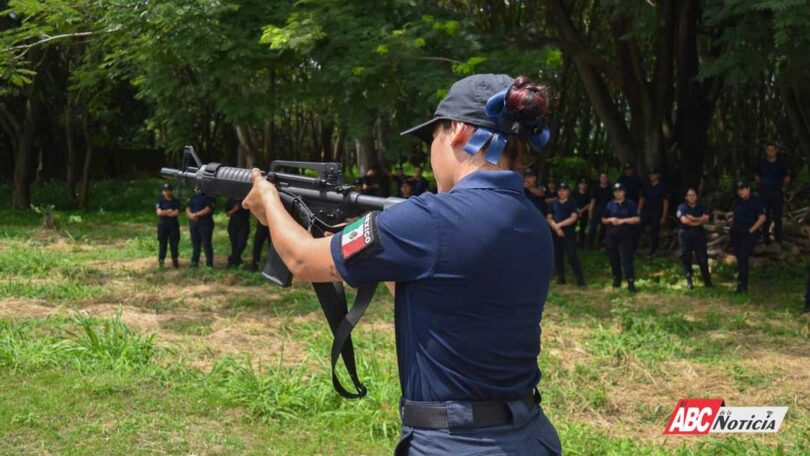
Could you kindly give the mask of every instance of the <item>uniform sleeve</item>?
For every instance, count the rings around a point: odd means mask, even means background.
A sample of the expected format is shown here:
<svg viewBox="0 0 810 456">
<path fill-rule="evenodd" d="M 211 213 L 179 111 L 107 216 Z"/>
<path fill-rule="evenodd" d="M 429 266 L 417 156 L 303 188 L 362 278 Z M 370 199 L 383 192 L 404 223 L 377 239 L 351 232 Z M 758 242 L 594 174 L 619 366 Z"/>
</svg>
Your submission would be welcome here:
<svg viewBox="0 0 810 456">
<path fill-rule="evenodd" d="M 602 219 L 604 219 L 611 218 L 613 213 L 613 206 L 612 202 L 608 202 L 605 207 L 605 209 L 603 212 Z"/>
<path fill-rule="evenodd" d="M 159 209 L 161 208 L 160 205 L 160 200 L 158 200 L 155 204 L 155 209 Z"/>
<path fill-rule="evenodd" d="M 206 202 L 207 206 L 208 207 L 209 207 L 213 210 L 215 207 L 216 200 L 212 197 L 209 197 Z"/>
<path fill-rule="evenodd" d="M 686 215 L 685 206 L 683 203 L 679 205 L 676 212 L 676 216 L 679 220 L 682 216 Z"/>
<path fill-rule="evenodd" d="M 351 287 L 384 281 L 404 282 L 427 278 L 431 275 L 438 255 L 438 227 L 434 220 L 428 200 L 424 198 L 413 197 L 382 212 L 373 212 L 360 219 L 363 223 L 349 225 L 340 233 L 333 236 L 331 243 L 331 251 L 334 262 L 341 275 Z M 364 237 L 371 233 L 374 238 L 364 244 L 357 237 L 357 233 L 351 233 L 359 229 L 360 237 Z M 355 242 L 360 242 L 359 251 Z"/>
</svg>

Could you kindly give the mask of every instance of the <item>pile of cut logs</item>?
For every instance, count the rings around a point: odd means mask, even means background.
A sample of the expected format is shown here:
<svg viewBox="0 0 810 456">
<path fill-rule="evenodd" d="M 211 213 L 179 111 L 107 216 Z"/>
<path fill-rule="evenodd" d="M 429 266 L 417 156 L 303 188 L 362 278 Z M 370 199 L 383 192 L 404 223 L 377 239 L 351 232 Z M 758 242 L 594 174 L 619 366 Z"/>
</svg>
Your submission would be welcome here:
<svg viewBox="0 0 810 456">
<path fill-rule="evenodd" d="M 769 265 L 797 263 L 810 258 L 810 206 L 783 213 L 783 232 L 781 245 L 774 242 L 766 245 L 760 241 L 756 244 L 750 263 L 752 267 L 760 267 Z M 707 235 L 708 253 L 709 257 L 720 263 L 729 264 L 734 264 L 736 260 L 731 245 L 729 220 L 732 212 L 714 211 L 711 221 L 705 225 Z"/>
</svg>

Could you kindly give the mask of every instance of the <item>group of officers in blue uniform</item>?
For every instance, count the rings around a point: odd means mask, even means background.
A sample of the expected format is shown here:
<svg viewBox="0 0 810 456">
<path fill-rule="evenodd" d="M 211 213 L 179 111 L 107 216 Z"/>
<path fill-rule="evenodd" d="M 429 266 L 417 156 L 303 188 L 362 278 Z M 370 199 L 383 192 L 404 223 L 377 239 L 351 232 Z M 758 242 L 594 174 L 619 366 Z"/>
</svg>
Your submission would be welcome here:
<svg viewBox="0 0 810 456">
<path fill-rule="evenodd" d="M 558 283 L 565 283 L 565 257 L 570 263 L 579 287 L 585 287 L 584 275 L 577 253 L 578 248 L 594 248 L 597 240 L 605 247 L 613 278 L 613 287 L 621 287 L 622 278 L 626 279 L 628 291 L 636 292 L 634 258 L 640 237 L 646 229 L 650 230 L 650 256 L 655 255 L 659 248 L 660 230 L 667 223 L 671 193 L 662 180 L 658 169 L 650 168 L 646 180 L 637 176 L 632 163 L 625 163 L 621 176 L 611 185 L 606 172 L 600 173 L 592 191 L 588 179 L 581 179 L 573 192 L 566 182 L 552 183 L 546 188 L 537 184 L 537 172 L 531 168 L 526 171 L 524 181 L 524 193 L 545 216 L 553 234 L 555 267 Z M 756 165 L 755 176 L 760 195 L 752 194 L 750 182 L 742 180 L 736 183 L 737 198 L 734 203 L 731 221 L 731 239 L 738 266 L 737 293 L 748 292 L 749 262 L 756 240 L 761 236 L 765 243 L 771 243 L 770 228 L 772 223 L 775 242 L 781 242 L 783 195 L 784 189 L 790 182 L 790 171 L 777 154 L 776 145 L 768 144 L 765 157 Z M 677 209 L 679 255 L 688 289 L 693 289 L 693 260 L 698 264 L 702 281 L 706 287 L 713 287 L 708 264 L 707 244 L 704 226 L 710 220 L 710 210 L 699 201 L 697 190 L 689 187 Z"/>
<path fill-rule="evenodd" d="M 189 198 L 185 212 L 189 222 L 189 232 L 192 243 L 192 254 L 190 267 L 195 268 L 199 266 L 201 251 L 205 254 L 206 267 L 214 267 L 214 255 L 212 242 L 214 227 L 213 217 L 216 200 L 204 193 L 197 187 L 194 194 Z M 179 269 L 179 249 L 180 229 L 178 219 L 180 212 L 180 203 L 174 195 L 172 184 L 163 183 L 161 197 L 156 204 L 156 210 L 158 217 L 157 237 L 159 242 L 159 267 L 164 267 L 168 246 L 171 253 L 172 266 Z M 250 234 L 250 212 L 242 207 L 241 199 L 229 199 L 225 205 L 225 212 L 229 219 L 227 228 L 231 246 L 231 252 L 228 258 L 228 267 L 239 267 L 242 263 L 242 255 L 246 248 Z M 255 230 L 253 248 L 253 257 L 250 267 L 254 270 L 258 269 L 263 247 L 270 237 L 267 227 L 257 224 Z"/>
<path fill-rule="evenodd" d="M 630 292 L 636 292 L 634 260 L 639 238 L 646 229 L 650 230 L 650 255 L 655 255 L 659 249 L 660 228 L 665 225 L 669 214 L 669 204 L 672 196 L 656 168 L 650 168 L 647 179 L 639 178 L 632 163 L 625 163 L 622 174 L 614 184 L 610 184 L 607 172 L 600 173 L 592 190 L 587 179 L 579 180 L 573 192 L 567 183 L 550 183 L 548 189 L 537 184 L 537 171 L 528 168 L 524 177 L 524 193 L 544 215 L 553 233 L 555 266 L 558 283 L 566 283 L 565 257 L 570 263 L 578 286 L 585 287 L 584 273 L 577 252 L 578 248 L 594 249 L 597 243 L 605 247 L 613 278 L 613 287 L 621 287 L 623 277 Z M 781 242 L 784 189 L 790 182 L 790 171 L 777 154 L 776 146 L 770 143 L 766 148 L 766 156 L 756 165 L 755 176 L 760 195 L 753 195 L 749 182 L 742 180 L 737 183 L 737 198 L 734 204 L 731 231 L 732 245 L 738 264 L 737 293 L 748 291 L 749 261 L 760 230 L 763 242 L 770 243 L 770 227 L 772 223 L 775 242 Z M 699 201 L 696 189 L 689 187 L 677 209 L 679 255 L 688 289 L 693 289 L 693 259 L 698 265 L 702 281 L 706 287 L 713 287 L 708 264 L 707 243 L 703 225 L 709 221 L 710 210 Z M 199 267 L 201 251 L 205 254 L 206 266 L 213 267 L 213 237 L 215 200 L 196 187 L 186 206 L 192 248 L 191 267 Z M 179 267 L 178 255 L 180 202 L 174 197 L 171 184 L 165 183 L 155 209 L 158 215 L 159 265 L 164 266 L 168 246 L 174 268 Z M 228 267 L 240 267 L 250 234 L 250 212 L 243 208 L 240 200 L 230 199 L 225 206 L 231 250 L 228 260 Z M 255 225 L 251 270 L 258 269 L 262 251 L 269 238 L 269 230 L 260 224 Z"/>
</svg>

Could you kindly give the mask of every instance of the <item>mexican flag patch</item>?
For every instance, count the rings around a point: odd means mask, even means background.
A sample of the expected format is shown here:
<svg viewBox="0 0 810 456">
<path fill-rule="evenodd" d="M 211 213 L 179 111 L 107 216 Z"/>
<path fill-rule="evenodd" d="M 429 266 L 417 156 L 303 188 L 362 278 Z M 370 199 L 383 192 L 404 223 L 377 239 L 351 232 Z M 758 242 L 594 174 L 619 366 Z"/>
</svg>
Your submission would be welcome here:
<svg viewBox="0 0 810 456">
<path fill-rule="evenodd" d="M 341 250 L 344 261 L 361 257 L 374 252 L 381 250 L 382 247 L 380 243 L 376 225 L 376 220 L 378 213 L 377 211 L 369 213 L 353 222 L 344 228 L 341 235 Z"/>
</svg>

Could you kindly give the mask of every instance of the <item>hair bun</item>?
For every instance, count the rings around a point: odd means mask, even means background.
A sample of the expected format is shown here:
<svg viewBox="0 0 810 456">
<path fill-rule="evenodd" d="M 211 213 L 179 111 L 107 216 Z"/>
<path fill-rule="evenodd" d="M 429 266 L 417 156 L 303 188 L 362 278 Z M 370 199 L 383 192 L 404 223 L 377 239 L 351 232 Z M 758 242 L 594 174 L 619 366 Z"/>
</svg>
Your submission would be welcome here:
<svg viewBox="0 0 810 456">
<path fill-rule="evenodd" d="M 539 124 L 544 120 L 548 110 L 549 88 L 544 85 L 536 85 L 527 76 L 519 76 L 513 82 L 507 94 L 506 106 L 513 119 L 523 127 L 533 127 Z"/>
</svg>

